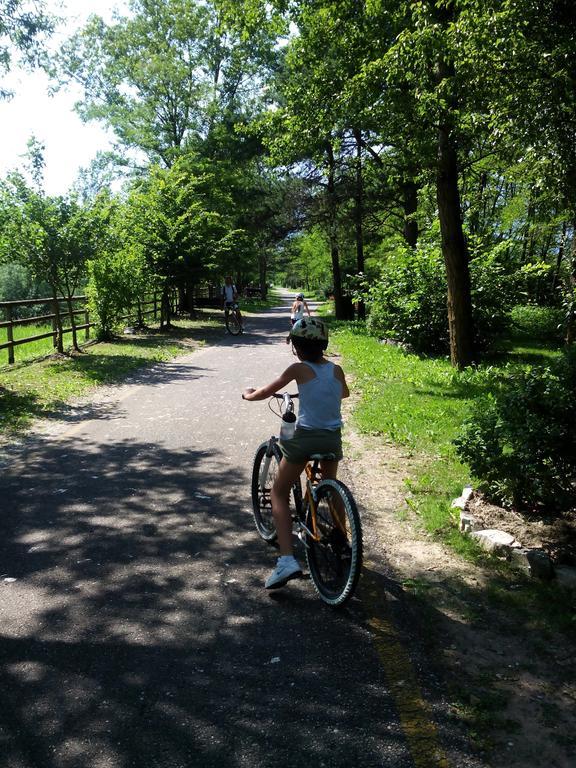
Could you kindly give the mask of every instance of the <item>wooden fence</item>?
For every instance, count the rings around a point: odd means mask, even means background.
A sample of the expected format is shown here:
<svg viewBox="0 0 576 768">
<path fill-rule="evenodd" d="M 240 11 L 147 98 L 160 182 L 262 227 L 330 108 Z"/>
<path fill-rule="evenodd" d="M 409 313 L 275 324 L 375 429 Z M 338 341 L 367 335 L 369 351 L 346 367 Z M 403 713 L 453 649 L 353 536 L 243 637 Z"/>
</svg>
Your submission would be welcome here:
<svg viewBox="0 0 576 768">
<path fill-rule="evenodd" d="M 0 302 L 0 310 L 4 311 L 5 320 L 0 321 L 0 328 L 6 328 L 7 340 L 0 344 L 0 350 L 8 349 L 8 363 L 12 365 L 15 361 L 15 347 L 43 339 L 53 337 L 53 347 L 62 351 L 62 337 L 68 333 L 72 333 L 73 329 L 69 321 L 69 327 L 63 327 L 63 321 L 71 316 L 66 306 L 66 300 L 62 297 L 55 298 L 43 298 Z M 128 321 L 135 322 L 151 315 L 156 319 L 160 310 L 160 298 L 155 294 L 141 302 L 138 307 L 133 307 L 129 313 L 119 319 L 124 322 Z M 95 325 L 90 320 L 85 296 L 76 296 L 71 300 L 75 305 L 81 302 L 81 307 L 72 311 L 73 317 L 82 316 L 83 320 L 79 325 L 74 321 L 75 331 L 85 330 L 85 340 L 89 340 L 89 329 Z M 44 324 L 51 323 L 52 327 L 51 331 L 17 339 L 14 338 L 14 328 L 18 326 Z M 17 308 L 30 306 L 51 307 L 52 312 L 25 318 L 14 318 Z M 170 299 L 170 308 L 173 313 L 175 309 L 175 294 L 171 294 Z M 57 328 L 59 316 L 61 328 Z"/>
</svg>

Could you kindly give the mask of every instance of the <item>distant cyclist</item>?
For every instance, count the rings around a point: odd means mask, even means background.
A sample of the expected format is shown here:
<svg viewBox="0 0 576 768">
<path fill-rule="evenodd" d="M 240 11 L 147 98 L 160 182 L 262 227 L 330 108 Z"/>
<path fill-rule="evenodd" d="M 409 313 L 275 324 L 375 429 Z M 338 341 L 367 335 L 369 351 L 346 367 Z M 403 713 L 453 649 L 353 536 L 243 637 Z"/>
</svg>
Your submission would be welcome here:
<svg viewBox="0 0 576 768">
<path fill-rule="evenodd" d="M 241 328 L 243 329 L 243 319 L 238 304 L 238 291 L 232 280 L 232 277 L 229 275 L 225 277 L 225 283 L 222 288 L 221 301 L 222 310 L 229 310 L 236 309 Z"/>
<path fill-rule="evenodd" d="M 298 293 L 296 296 L 291 308 L 291 324 L 292 326 L 299 320 L 303 319 L 305 310 L 310 318 L 311 313 L 307 303 L 304 298 L 304 296 L 302 293 Z"/>
</svg>

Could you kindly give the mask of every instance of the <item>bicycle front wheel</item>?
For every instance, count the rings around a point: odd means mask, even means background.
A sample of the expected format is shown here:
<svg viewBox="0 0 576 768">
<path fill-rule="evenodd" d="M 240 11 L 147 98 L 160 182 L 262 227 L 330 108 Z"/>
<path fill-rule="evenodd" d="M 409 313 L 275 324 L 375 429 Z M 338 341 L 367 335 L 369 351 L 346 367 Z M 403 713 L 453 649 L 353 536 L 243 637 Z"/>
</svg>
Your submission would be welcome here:
<svg viewBox="0 0 576 768">
<path fill-rule="evenodd" d="M 317 593 L 324 602 L 334 607 L 343 605 L 353 595 L 360 576 L 363 550 L 361 522 L 353 496 L 347 487 L 339 480 L 325 479 L 320 482 L 315 489 L 316 505 L 316 519 L 314 524 L 313 513 L 310 509 L 307 525 L 312 534 L 306 537 L 306 555 L 311 578 Z"/>
<path fill-rule="evenodd" d="M 274 544 L 277 538 L 275 524 L 272 512 L 271 495 L 271 490 L 278 473 L 278 469 L 283 455 L 275 441 L 272 447 L 271 455 L 267 455 L 269 451 L 269 440 L 259 446 L 256 452 L 253 465 L 251 487 L 253 513 L 256 529 L 261 538 L 269 543 Z M 294 516 L 300 510 L 302 502 L 302 493 L 299 481 L 293 485 L 291 495 L 291 511 Z"/>
<path fill-rule="evenodd" d="M 238 335 L 242 332 L 242 328 L 236 311 L 233 310 L 226 313 L 226 327 L 231 335 Z"/>
</svg>

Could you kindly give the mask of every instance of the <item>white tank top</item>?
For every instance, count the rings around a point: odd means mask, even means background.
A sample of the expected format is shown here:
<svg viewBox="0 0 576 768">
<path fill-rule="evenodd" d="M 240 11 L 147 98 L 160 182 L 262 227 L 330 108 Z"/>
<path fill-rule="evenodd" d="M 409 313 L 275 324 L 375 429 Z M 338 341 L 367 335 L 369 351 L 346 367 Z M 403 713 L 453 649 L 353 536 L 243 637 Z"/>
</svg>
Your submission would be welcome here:
<svg viewBox="0 0 576 768">
<path fill-rule="evenodd" d="M 335 377 L 335 365 L 328 361 L 322 364 L 303 361 L 305 365 L 309 366 L 316 375 L 312 380 L 299 384 L 299 411 L 297 426 L 302 428 L 336 430 L 342 426 L 341 410 L 342 390 L 342 382 Z"/>
<path fill-rule="evenodd" d="M 304 304 L 301 302 L 299 302 L 296 310 L 292 312 L 291 317 L 291 319 L 297 321 L 303 318 L 304 314 Z"/>
</svg>

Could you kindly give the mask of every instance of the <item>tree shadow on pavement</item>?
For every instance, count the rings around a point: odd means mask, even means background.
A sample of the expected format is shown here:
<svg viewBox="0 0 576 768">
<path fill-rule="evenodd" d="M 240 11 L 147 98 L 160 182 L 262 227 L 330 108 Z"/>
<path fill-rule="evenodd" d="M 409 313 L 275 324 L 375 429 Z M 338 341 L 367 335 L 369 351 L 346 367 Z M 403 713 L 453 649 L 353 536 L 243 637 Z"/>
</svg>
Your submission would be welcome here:
<svg viewBox="0 0 576 768">
<path fill-rule="evenodd" d="M 221 452 L 172 449 L 127 439 L 102 448 L 86 440 L 29 443 L 24 462 L 16 462 L 0 481 L 4 512 L 0 520 L 1 606 L 0 663 L 2 768 L 60 768 L 66 766 L 278 766 L 411 766 L 403 735 L 388 696 L 376 654 L 359 654 L 351 638 L 364 636 L 357 608 L 339 614 L 323 607 L 306 581 L 292 585 L 288 602 L 273 601 L 261 586 L 274 555 L 254 534 L 245 480 Z"/>
</svg>

